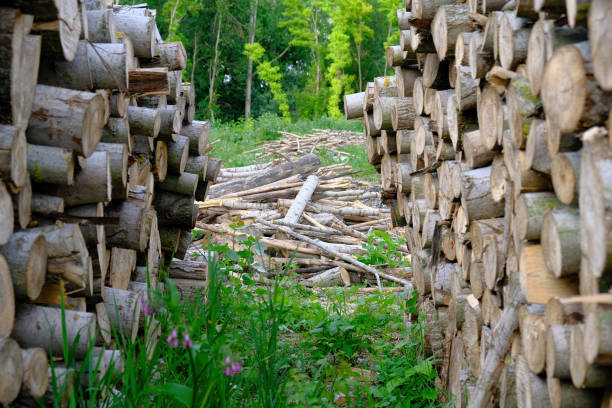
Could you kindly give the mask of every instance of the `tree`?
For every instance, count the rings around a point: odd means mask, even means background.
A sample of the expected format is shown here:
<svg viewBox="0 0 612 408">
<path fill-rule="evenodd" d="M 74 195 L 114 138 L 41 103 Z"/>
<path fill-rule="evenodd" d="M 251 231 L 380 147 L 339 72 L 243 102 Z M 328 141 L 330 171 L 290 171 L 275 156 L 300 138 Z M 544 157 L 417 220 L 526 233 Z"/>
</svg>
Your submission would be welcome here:
<svg viewBox="0 0 612 408">
<path fill-rule="evenodd" d="M 253 69 L 253 61 L 249 56 L 248 62 L 248 66 L 246 84 L 245 107 L 245 121 L 248 122 L 250 114 L 251 108 L 251 93 L 252 89 Z M 258 4 L 258 0 L 253 0 L 251 3 L 249 22 L 249 34 L 248 45 L 253 45 L 255 36 Z"/>
</svg>

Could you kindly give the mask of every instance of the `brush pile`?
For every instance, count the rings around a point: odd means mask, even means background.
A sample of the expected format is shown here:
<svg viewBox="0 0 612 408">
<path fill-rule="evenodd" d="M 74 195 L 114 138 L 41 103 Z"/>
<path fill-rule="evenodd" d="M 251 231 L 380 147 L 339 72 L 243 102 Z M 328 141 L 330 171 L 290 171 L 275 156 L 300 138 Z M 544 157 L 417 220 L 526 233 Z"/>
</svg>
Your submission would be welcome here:
<svg viewBox="0 0 612 408">
<path fill-rule="evenodd" d="M 232 225 L 244 224 L 249 234 L 260 238 L 259 242 L 268 248 L 265 264 L 282 266 L 290 262 L 291 256 L 300 276 L 318 285 L 350 284 L 368 275 L 371 280 L 383 278 L 407 285 L 406 278 L 410 276 L 408 270 L 382 271 L 358 261 L 354 255 L 367 253 L 362 244 L 368 241 L 368 232 L 375 229 L 385 230 L 390 228 L 391 216 L 389 209 L 380 205 L 380 193 L 367 183 L 348 176 L 354 173 L 345 163 L 321 167 L 319 156 L 309 153 L 292 161 L 282 162 L 277 161 L 259 165 L 222 169 L 220 173 L 221 179 L 227 181 L 212 186 L 209 191 L 209 200 L 200 203 L 200 221 L 197 225 L 201 230 L 214 233 L 214 239 L 225 243 L 245 232 L 233 229 Z"/>
</svg>

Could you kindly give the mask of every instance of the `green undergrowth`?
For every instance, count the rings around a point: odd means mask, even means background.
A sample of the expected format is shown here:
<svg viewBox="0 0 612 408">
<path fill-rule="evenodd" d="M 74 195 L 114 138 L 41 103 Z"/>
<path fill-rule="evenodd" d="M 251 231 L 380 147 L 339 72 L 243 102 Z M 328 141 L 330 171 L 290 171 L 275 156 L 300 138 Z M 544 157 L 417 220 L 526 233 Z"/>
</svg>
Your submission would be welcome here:
<svg viewBox="0 0 612 408">
<path fill-rule="evenodd" d="M 358 286 L 312 289 L 296 283 L 295 270 L 291 264 L 276 269 L 256 262 L 265 247 L 252 237 L 241 235 L 236 239 L 242 244 L 240 251 L 231 250 L 227 244 L 207 247 L 209 285 L 199 294 L 185 299 L 171 279 L 164 279 L 163 290 L 151 290 L 143 305 L 146 315 L 145 331 L 155 324 L 161 325 L 161 337 L 156 346 L 147 348 L 141 334 L 135 342 L 127 340 L 120 331 L 113 332 L 116 345 L 121 350 L 125 368 L 122 374 L 96 379 L 91 369 L 97 362 L 89 355 L 85 364 L 77 364 L 69 344 L 64 340 L 66 366 L 77 374 L 76 386 L 68 392 L 71 407 L 336 407 L 439 407 L 441 395 L 434 385 L 436 374 L 431 358 L 425 357 L 423 349 L 423 318 L 409 324 L 406 316 L 417 313 L 415 293 L 399 292 L 360 294 Z M 62 378 L 54 378 L 51 388 L 55 398 L 49 406 L 59 406 Z M 394 252 L 393 243 L 386 251 L 379 248 L 383 258 Z"/>
<path fill-rule="evenodd" d="M 211 130 L 210 140 L 214 147 L 211 154 L 222 159 L 224 166 L 229 167 L 236 167 L 265 162 L 268 158 L 257 158 L 255 153 L 245 153 L 258 147 L 267 141 L 280 139 L 281 135 L 277 131 L 284 131 L 301 135 L 312 133 L 314 129 L 323 129 L 346 130 L 360 132 L 364 130 L 361 122 L 354 120 L 347 120 L 324 117 L 316 119 L 305 119 L 301 118 L 293 122 L 284 121 L 278 115 L 266 113 L 255 119 L 251 120 L 248 124 L 243 121 L 224 123 L 216 123 L 212 125 Z M 356 170 L 362 171 L 359 177 L 373 181 L 379 178 L 373 166 L 368 163 L 366 154 L 363 146 L 346 146 L 338 149 L 349 153 L 349 164 Z M 331 152 L 323 151 L 320 154 L 322 165 L 328 165 L 336 163 Z"/>
</svg>

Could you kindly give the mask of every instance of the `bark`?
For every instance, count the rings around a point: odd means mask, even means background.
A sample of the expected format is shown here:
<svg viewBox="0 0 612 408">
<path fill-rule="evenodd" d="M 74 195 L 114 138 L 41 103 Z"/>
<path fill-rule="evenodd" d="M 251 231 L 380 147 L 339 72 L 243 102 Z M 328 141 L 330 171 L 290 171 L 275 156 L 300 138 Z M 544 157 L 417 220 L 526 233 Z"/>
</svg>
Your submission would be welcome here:
<svg viewBox="0 0 612 408">
<path fill-rule="evenodd" d="M 594 364 L 587 364 L 584 354 L 585 353 L 584 334 L 584 324 L 577 324 L 570 327 L 572 328 L 570 339 L 570 373 L 572 382 L 576 388 L 595 388 L 606 387 L 609 383 L 609 379 L 612 374 L 612 368 Z"/>
<path fill-rule="evenodd" d="M 287 222 L 296 223 L 298 222 L 306 206 L 312 195 L 316 189 L 319 183 L 319 178 L 314 175 L 310 175 L 304 183 L 302 187 L 289 208 L 283 220 Z"/>
<path fill-rule="evenodd" d="M 357 119 L 363 117 L 363 99 L 366 92 L 359 92 L 361 93 L 348 94 L 344 95 L 344 103 L 345 119 Z"/>
<path fill-rule="evenodd" d="M 503 214 L 504 210 L 504 201 L 495 202 L 490 193 L 490 166 L 478 169 L 469 171 L 462 174 L 461 195 L 461 204 L 464 209 L 469 220 L 474 220 L 488 218 L 494 218 Z"/>
<path fill-rule="evenodd" d="M 546 373 L 549 378 L 553 377 L 564 380 L 570 379 L 570 344 L 572 328 L 568 325 L 551 325 L 547 328 L 546 337 Z"/>
<path fill-rule="evenodd" d="M 38 194 L 34 193 L 32 197 L 32 212 L 44 215 L 48 215 L 59 214 L 64 212 L 64 203 L 63 199 L 59 197 L 42 194 Z"/>
<path fill-rule="evenodd" d="M 374 99 L 373 112 L 373 116 L 375 129 L 379 131 L 384 129 L 385 130 L 397 130 L 393 129 L 392 114 L 392 108 L 396 99 L 395 97 L 378 97 Z"/>
<path fill-rule="evenodd" d="M 144 135 L 155 138 L 159 133 L 161 126 L 161 117 L 160 110 L 153 108 L 130 106 L 127 109 L 127 116 L 129 123 L 129 131 L 134 134 Z"/>
<path fill-rule="evenodd" d="M 128 249 L 118 248 L 114 247 L 111 251 L 110 272 L 110 286 L 115 289 L 127 290 L 131 275 L 136 266 L 136 251 Z"/>
<path fill-rule="evenodd" d="M 486 406 L 493 392 L 492 388 L 496 383 L 500 373 L 500 364 L 510 345 L 511 337 L 518 324 L 518 306 L 525 301 L 518 288 L 515 288 L 511 297 L 511 303 L 505 307 L 500 321 L 492 333 L 493 342 L 489 350 L 476 384 L 476 388 L 472 394 L 468 406 L 470 408 Z"/>
<path fill-rule="evenodd" d="M 11 336 L 25 348 L 40 347 L 51 352 L 55 355 L 62 355 L 63 351 L 62 332 L 62 313 L 65 313 L 65 318 L 72 323 L 65 326 L 67 331 L 67 340 L 74 348 L 75 358 L 80 359 L 84 358 L 95 335 L 96 321 L 96 315 L 92 313 L 78 312 L 67 310 L 63 311 L 59 308 L 55 308 L 22 304 L 17 311 L 14 328 Z"/>
<path fill-rule="evenodd" d="M 171 73 L 165 68 L 148 68 L 130 69 L 128 72 L 129 93 L 136 96 L 141 96 L 163 94 L 168 94 L 170 90 L 169 79 Z M 168 96 L 167 99 L 171 99 Z"/>
<path fill-rule="evenodd" d="M 171 173 L 178 174 L 182 174 L 185 168 L 189 154 L 189 146 L 190 142 L 188 137 L 184 136 L 178 136 L 175 142 L 167 142 L 168 151 L 168 169 Z"/>
<path fill-rule="evenodd" d="M 164 181 L 156 185 L 160 190 L 172 192 L 189 196 L 195 195 L 198 182 L 198 175 L 190 173 L 185 172 L 180 175 L 168 175 Z"/>
<path fill-rule="evenodd" d="M 245 107 L 245 121 L 248 122 L 250 117 L 251 105 L 251 96 L 253 76 L 253 61 L 249 57 L 248 61 L 247 78 L 246 86 Z M 250 1 L 250 13 L 248 31 L 248 43 L 252 45 L 254 42 L 256 27 L 256 23 L 258 4 L 258 0 L 253 0 L 255 1 Z"/>
<path fill-rule="evenodd" d="M 589 6 L 588 18 L 589 38 L 593 67 L 595 77 L 602 88 L 607 91 L 612 90 L 612 75 L 609 71 L 609 68 L 612 63 L 612 54 L 606 44 L 610 44 L 612 40 L 612 34 L 604 28 L 610 25 L 612 18 L 612 6 L 606 0 L 595 0 Z"/>
<path fill-rule="evenodd" d="M 111 183 L 111 170 L 108 152 L 98 151 L 93 153 L 90 157 L 86 159 L 87 165 L 75 177 L 73 185 L 69 186 L 62 186 L 49 184 L 41 185 L 43 192 L 63 198 L 66 206 L 75 206 L 85 204 L 110 201 L 112 192 Z"/>
<path fill-rule="evenodd" d="M 521 194 L 515 204 L 515 213 L 513 233 L 520 239 L 531 240 L 539 240 L 541 232 L 544 217 L 549 210 L 556 209 L 565 209 L 567 207 L 559 201 L 553 193 L 545 192 L 540 192 L 536 193 L 529 193 Z"/>
<path fill-rule="evenodd" d="M 99 10 L 88 10 L 86 13 L 88 40 L 94 43 L 113 43 L 117 42 L 117 30 L 115 23 L 114 15 L 111 9 L 101 9 Z"/>
<path fill-rule="evenodd" d="M 207 121 L 193 121 L 188 125 L 183 126 L 181 130 L 181 135 L 189 138 L 189 151 L 191 155 L 201 156 L 205 154 L 207 149 L 210 133 L 210 123 Z"/>
<path fill-rule="evenodd" d="M 246 187 L 253 188 L 268 184 L 298 174 L 306 175 L 312 172 L 320 166 L 320 160 L 315 154 L 308 154 L 294 161 L 275 166 L 272 170 L 267 170 L 258 174 L 242 179 L 225 183 L 217 188 L 214 187 L 210 189 L 210 197 L 215 198 L 222 197 L 245 189 Z"/>
<path fill-rule="evenodd" d="M 494 87 L 489 84 L 483 89 L 478 107 L 478 121 L 482 137 L 483 137 L 485 146 L 492 150 L 497 145 L 501 144 L 502 137 L 504 125 L 504 109 L 498 94 Z"/>
<path fill-rule="evenodd" d="M 533 119 L 529 126 L 529 132 L 527 137 L 525 153 L 525 169 L 532 169 L 545 174 L 551 175 L 552 160 L 549 154 L 547 144 L 547 133 L 545 120 Z"/>
<path fill-rule="evenodd" d="M 549 396 L 545 381 L 529 370 L 529 369 L 526 359 L 521 355 L 519 355 L 516 364 L 516 386 L 518 406 L 551 407 Z"/>
<path fill-rule="evenodd" d="M 432 121 L 435 125 L 434 129 L 437 131 L 438 137 L 448 140 L 450 136 L 450 130 L 448 121 L 446 119 L 446 108 L 448 99 L 456 98 L 453 90 L 446 90 L 444 91 L 439 91 L 435 92 L 431 111 L 431 117 Z"/>
<path fill-rule="evenodd" d="M 339 267 L 335 267 L 327 270 L 326 271 L 311 277 L 303 281 L 306 286 L 313 287 L 322 287 L 339 286 L 341 285 L 346 286 L 350 286 L 350 276 L 346 269 Z"/>
<path fill-rule="evenodd" d="M 10 335 L 13 327 L 15 311 L 15 301 L 14 290 L 11 276 L 11 272 L 4 256 L 0 255 L 0 296 L 0 321 L 0 338 L 7 337 Z"/>
<path fill-rule="evenodd" d="M 152 58 L 156 55 L 157 47 L 157 42 L 155 36 L 155 17 L 138 16 L 126 13 L 115 13 L 115 25 L 117 30 L 127 35 L 133 43 L 134 56 L 144 58 Z"/>
<path fill-rule="evenodd" d="M 182 127 L 182 120 L 180 111 L 176 105 L 168 105 L 168 107 L 164 109 L 159 110 L 161 118 L 161 124 L 159 132 L 159 136 L 164 138 L 164 140 L 169 141 L 176 141 L 178 135 L 181 131 Z"/>
<path fill-rule="evenodd" d="M 222 164 L 221 159 L 217 158 L 209 157 L 207 162 L 206 171 L 204 179 L 213 183 L 216 182 L 218 176 L 220 172 Z"/>
<path fill-rule="evenodd" d="M 207 167 L 208 163 L 208 156 L 204 155 L 198 156 L 192 156 L 188 158 L 185 168 L 185 172 L 197 175 L 199 179 L 204 180 L 206 176 Z"/>
<path fill-rule="evenodd" d="M 4 255 L 8 263 L 15 292 L 15 298 L 20 299 L 28 299 L 33 300 L 37 298 L 45 282 L 45 277 L 47 269 L 47 251 L 45 237 L 41 234 L 34 231 L 15 232 L 9 241 L 0 248 L 0 254 Z"/>
<path fill-rule="evenodd" d="M 113 143 L 99 143 L 97 149 L 99 151 L 103 151 L 107 152 L 109 159 L 111 178 L 111 186 L 112 190 L 111 195 L 112 199 L 126 199 L 128 153 L 127 146 L 123 144 Z"/>
<path fill-rule="evenodd" d="M 570 296 L 578 293 L 577 286 L 574 280 L 566 278 L 560 279 L 547 269 L 545 265 L 541 245 L 529 245 L 524 247 L 520 256 L 520 264 L 519 268 L 520 278 L 520 286 L 525 297 L 531 303 L 545 303 L 554 296 Z"/>
<path fill-rule="evenodd" d="M 523 27 L 523 24 L 517 24 L 512 22 L 512 17 L 505 13 L 499 26 L 498 36 L 499 58 L 502 67 L 509 70 L 516 68 L 517 65 L 524 62 L 527 56 L 528 45 L 531 29 Z M 523 20 L 518 17 L 517 20 Z"/>
<path fill-rule="evenodd" d="M 413 93 L 413 88 L 415 82 L 421 72 L 411 67 L 407 68 L 399 67 L 395 67 L 395 75 L 397 83 L 398 89 L 398 96 L 402 98 L 405 97 L 411 97 Z"/>
<path fill-rule="evenodd" d="M 150 225 L 152 218 L 152 210 L 148 210 L 142 207 L 132 200 L 112 202 L 106 209 L 106 216 L 119 219 L 118 223 L 106 224 L 107 246 L 114 246 L 141 251 L 145 249 L 149 238 L 150 230 Z"/>
<path fill-rule="evenodd" d="M 155 142 L 155 155 L 153 163 L 154 165 L 154 173 L 157 181 L 163 182 L 166 177 L 168 169 L 168 154 L 167 143 L 161 140 Z"/>
<path fill-rule="evenodd" d="M 155 195 L 153 203 L 158 213 L 158 222 L 160 226 L 171 226 L 177 228 L 194 228 L 197 215 L 197 206 L 194 206 L 194 197 L 190 197 L 173 193 L 160 191 Z"/>
<path fill-rule="evenodd" d="M 611 170 L 612 156 L 607 150 L 603 139 L 587 143 L 583 146 L 580 164 L 580 187 L 579 198 L 581 222 L 581 248 L 585 263 L 582 268 L 594 277 L 601 277 L 605 270 L 609 269 L 612 262 L 612 238 L 610 234 L 612 222 L 612 195 Z"/>
<path fill-rule="evenodd" d="M 104 304 L 113 329 L 131 341 L 135 340 L 138 333 L 140 314 L 142 293 L 105 287 Z"/>
<path fill-rule="evenodd" d="M 479 85 L 479 80 L 472 79 L 469 70 L 467 67 L 462 66 L 457 68 L 457 77 L 455 84 L 456 106 L 462 111 L 473 110 L 477 105 L 477 89 Z"/>
<path fill-rule="evenodd" d="M 522 148 L 526 145 L 530 127 L 532 124 L 533 116 L 538 113 L 541 107 L 541 103 L 537 97 L 531 94 L 528 85 L 528 80 L 524 77 L 516 77 L 509 82 L 506 93 L 506 99 L 508 111 L 508 121 L 511 137 L 516 147 Z"/>
<path fill-rule="evenodd" d="M 397 81 L 395 76 L 384 76 L 382 77 L 375 77 L 374 80 L 373 99 L 374 97 L 373 104 L 377 98 L 389 98 L 398 97 L 398 90 Z"/>
<path fill-rule="evenodd" d="M 35 99 L 32 108 L 32 115 L 29 122 L 26 134 L 29 143 L 60 147 L 73 150 L 87 157 L 91 155 L 102 135 L 104 104 L 104 98 L 99 94 L 70 90 L 42 85 L 37 85 Z"/>
<path fill-rule="evenodd" d="M 448 61 L 440 61 L 437 54 L 433 53 L 426 54 L 423 70 L 422 84 L 424 88 L 447 89 L 450 87 L 449 82 L 449 65 Z"/>
<path fill-rule="evenodd" d="M 565 406 L 596 407 L 600 407 L 602 395 L 599 390 L 585 389 L 576 389 L 570 381 L 562 381 L 557 378 L 551 377 L 547 377 L 547 386 L 551 407 L 556 408 L 560 408 Z"/>
<path fill-rule="evenodd" d="M 120 43 L 90 43 L 85 40 L 79 41 L 75 58 L 71 62 L 59 61 L 54 64 L 55 73 L 47 78 L 42 78 L 44 83 L 51 85 L 75 89 L 87 90 L 102 89 L 117 89 L 124 91 L 128 89 L 129 83 L 129 72 L 134 66 L 134 55 L 129 38 L 124 40 Z"/>
<path fill-rule="evenodd" d="M 72 185 L 74 182 L 74 169 L 75 163 L 72 151 L 61 148 L 29 144 L 27 148 L 27 168 L 33 181 L 64 185 Z"/>
<path fill-rule="evenodd" d="M 8 406 L 11 403 L 17 398 L 22 382 L 24 370 L 23 362 L 20 348 L 16 341 L 9 338 L 0 338 L 0 402 Z"/>
<path fill-rule="evenodd" d="M 391 106 L 391 122 L 393 130 L 397 131 L 407 129 L 405 130 L 411 129 L 414 125 L 414 121 L 416 117 L 416 112 L 414 111 L 412 98 L 395 98 Z M 375 110 L 375 122 L 376 120 L 376 108 Z"/>
<path fill-rule="evenodd" d="M 463 133 L 462 138 L 463 152 L 464 152 L 466 161 L 471 168 L 477 168 L 489 165 L 496 156 L 496 152 L 493 151 L 486 146 L 479 130 Z"/>
</svg>

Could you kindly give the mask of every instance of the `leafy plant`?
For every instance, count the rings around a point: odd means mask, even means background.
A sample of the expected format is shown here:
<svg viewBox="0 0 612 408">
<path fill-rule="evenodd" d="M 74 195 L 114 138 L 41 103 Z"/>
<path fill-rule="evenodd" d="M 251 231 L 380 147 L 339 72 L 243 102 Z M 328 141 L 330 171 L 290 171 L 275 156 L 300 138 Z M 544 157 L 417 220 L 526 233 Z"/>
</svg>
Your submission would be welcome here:
<svg viewBox="0 0 612 408">
<path fill-rule="evenodd" d="M 393 238 L 386 232 L 378 230 L 374 230 L 369 233 L 367 243 L 362 243 L 362 247 L 367 250 L 367 254 L 360 254 L 356 255 L 357 259 L 362 262 L 369 265 L 381 265 L 385 264 L 392 268 L 403 266 L 410 266 L 409 262 L 406 260 L 404 254 L 399 249 L 406 241 L 402 238 Z"/>
</svg>

